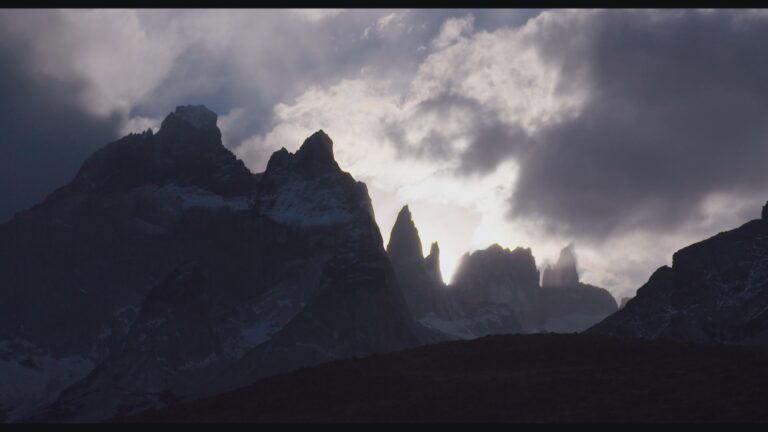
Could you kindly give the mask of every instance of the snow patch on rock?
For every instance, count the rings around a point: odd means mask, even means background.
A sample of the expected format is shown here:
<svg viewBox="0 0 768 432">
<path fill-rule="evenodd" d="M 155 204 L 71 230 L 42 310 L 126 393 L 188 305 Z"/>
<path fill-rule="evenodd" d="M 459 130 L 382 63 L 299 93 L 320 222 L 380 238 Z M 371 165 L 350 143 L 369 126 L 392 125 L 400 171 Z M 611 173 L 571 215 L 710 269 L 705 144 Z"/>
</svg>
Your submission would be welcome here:
<svg viewBox="0 0 768 432">
<path fill-rule="evenodd" d="M 277 193 L 262 197 L 263 207 L 263 214 L 279 223 L 306 227 L 332 225 L 345 223 L 351 220 L 353 215 L 349 208 L 349 204 L 339 198 L 344 197 L 345 193 L 341 186 L 319 187 L 315 181 L 297 180 L 283 185 Z"/>
<path fill-rule="evenodd" d="M 155 185 L 136 188 L 135 191 L 149 195 L 158 200 L 169 203 L 173 207 L 179 210 L 185 210 L 193 208 L 228 208 L 234 211 L 239 211 L 248 210 L 250 205 L 250 198 L 246 196 L 225 197 L 211 192 L 198 187 L 170 184 L 159 186 Z"/>
</svg>

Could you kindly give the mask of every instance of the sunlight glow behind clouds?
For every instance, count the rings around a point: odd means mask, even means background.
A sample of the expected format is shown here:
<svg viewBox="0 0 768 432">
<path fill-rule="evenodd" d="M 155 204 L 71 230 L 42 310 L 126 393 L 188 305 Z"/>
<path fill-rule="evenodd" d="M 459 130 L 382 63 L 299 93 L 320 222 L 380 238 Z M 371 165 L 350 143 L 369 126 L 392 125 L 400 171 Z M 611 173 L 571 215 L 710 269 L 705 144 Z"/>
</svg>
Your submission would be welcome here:
<svg viewBox="0 0 768 432">
<path fill-rule="evenodd" d="M 457 159 L 403 158 L 396 152 L 387 130 L 393 123 L 403 127 L 405 142 L 399 144 L 417 148 L 429 134 L 439 134 L 451 153 L 464 151 L 469 145 L 468 131 L 476 121 L 472 116 L 477 114 L 459 106 L 449 106 L 447 111 L 424 111 L 422 107 L 449 91 L 498 113 L 504 120 L 522 124 L 531 131 L 535 131 L 538 123 L 553 121 L 561 111 L 574 110 L 573 99 L 561 100 L 555 92 L 558 77 L 538 64 L 535 55 L 518 44 L 517 33 L 510 31 L 495 35 L 485 33 L 471 35 L 473 18 L 469 16 L 443 25 L 435 43 L 431 44 L 434 50 L 421 65 L 407 93 L 403 97 L 386 82 L 370 80 L 344 80 L 327 89 L 311 88 L 291 104 L 281 103 L 275 107 L 275 128 L 263 135 L 257 135 L 245 141 L 236 151 L 252 170 L 259 171 L 265 167 L 268 155 L 282 147 L 294 152 L 305 136 L 318 129 L 324 129 L 334 140 L 336 157 L 342 167 L 377 190 L 374 205 L 385 240 L 400 206 L 408 204 L 414 209 L 415 221 L 421 231 L 425 254 L 434 240 L 441 244 L 441 266 L 445 278 L 450 279 L 460 257 L 466 252 L 498 243 L 508 247 L 536 245 L 540 242 L 519 234 L 514 224 L 506 219 L 509 198 L 516 174 L 516 162 L 507 160 L 491 174 L 475 178 L 456 177 Z M 439 234 L 433 229 L 435 208 L 457 214 Z M 385 210 L 379 201 L 397 202 L 396 209 L 389 205 Z M 481 67 L 456 67 L 467 60 L 466 64 Z M 508 55 L 501 61 L 494 61 L 503 53 Z M 432 213 L 433 218 L 418 216 Z"/>
<path fill-rule="evenodd" d="M 74 83 L 69 93 L 89 114 L 122 118 L 120 132 L 139 132 L 157 125 L 177 104 L 202 103 L 217 112 L 224 142 L 255 172 L 263 170 L 271 153 L 283 146 L 294 152 L 309 134 L 321 128 L 332 137 L 340 166 L 368 185 L 385 243 L 400 206 L 410 205 L 426 253 L 432 240 L 440 243 L 443 275 L 448 278 L 463 253 L 497 242 L 506 247 L 531 247 L 539 265 L 557 258 L 560 249 L 580 235 L 576 246 L 585 281 L 610 289 L 618 298 L 633 293 L 659 265 L 668 264 L 674 250 L 755 217 L 763 198 L 759 192 L 762 178 L 749 160 L 760 160 L 767 89 L 761 84 L 768 67 L 748 41 L 765 39 L 766 17 L 750 11 L 613 11 L 563 10 L 540 13 L 528 11 L 390 10 L 112 10 L 90 11 L 0 11 L 0 37 L 22 46 L 30 80 Z M 740 167 L 720 173 L 715 186 L 695 176 L 691 165 L 717 168 Z M 716 144 L 735 137 L 752 146 L 747 159 Z M 666 154 L 671 161 L 658 176 L 650 175 L 653 163 L 663 162 Z M 601 237 L 604 220 L 622 225 L 620 230 Z M 699 149 L 696 145 L 709 139 L 710 147 Z M 587 230 L 584 221 L 597 221 Z M 715 187 L 730 180 L 722 191 Z M 527 205 L 528 212 L 513 213 Z"/>
</svg>

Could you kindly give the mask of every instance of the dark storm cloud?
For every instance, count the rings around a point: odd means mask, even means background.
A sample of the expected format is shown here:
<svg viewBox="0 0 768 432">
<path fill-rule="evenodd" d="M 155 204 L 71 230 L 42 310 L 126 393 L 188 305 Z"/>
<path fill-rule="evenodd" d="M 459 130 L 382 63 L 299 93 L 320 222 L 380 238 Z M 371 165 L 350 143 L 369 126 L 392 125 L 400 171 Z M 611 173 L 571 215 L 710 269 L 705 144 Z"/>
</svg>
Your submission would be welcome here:
<svg viewBox="0 0 768 432">
<path fill-rule="evenodd" d="M 583 81 L 573 83 L 586 86 L 590 98 L 580 115 L 542 133 L 541 144 L 521 162 L 521 171 L 513 201 L 515 214 L 542 216 L 578 235 L 602 237 L 619 228 L 672 229 L 695 217 L 702 201 L 714 192 L 745 193 L 763 192 L 768 199 L 768 80 L 768 58 L 760 41 L 768 40 L 768 19 L 751 19 L 742 13 L 717 12 L 707 13 L 689 11 L 674 15 L 605 11 L 580 24 L 565 20 L 543 30 L 542 51 L 553 64 L 559 64 L 567 81 L 570 70 L 583 74 Z"/>
<path fill-rule="evenodd" d="M 76 99 L 85 86 L 83 82 L 35 78 L 26 59 L 24 42 L 10 37 L 3 37 L 0 41 L 0 116 L 0 222 L 8 220 L 18 211 L 39 202 L 51 191 L 67 182 L 73 177 L 83 160 L 95 149 L 116 137 L 120 123 L 117 118 L 95 119 L 78 106 Z M 0 28 L 7 17 L 0 16 Z"/>
<path fill-rule="evenodd" d="M 467 174 L 478 175 L 482 173 L 494 171 L 502 161 L 511 157 L 523 157 L 530 144 L 531 139 L 519 126 L 505 124 L 499 120 L 493 122 L 476 124 L 471 134 L 472 140 L 468 147 L 462 154 L 458 174 Z"/>
<path fill-rule="evenodd" d="M 387 137 L 401 156 L 445 160 L 455 157 L 460 161 L 454 172 L 458 176 L 482 175 L 496 169 L 501 162 L 511 157 L 520 157 L 530 145 L 531 139 L 519 125 L 511 125 L 501 120 L 501 113 L 482 104 L 478 100 L 447 90 L 417 104 L 411 121 L 419 122 L 421 118 L 434 117 L 439 119 L 438 124 L 460 117 L 469 124 L 468 130 L 462 130 L 459 135 L 470 137 L 470 142 L 466 149 L 458 150 L 451 144 L 457 138 L 454 133 L 450 133 L 440 129 L 432 129 L 417 143 L 410 142 L 406 137 L 405 130 L 407 126 L 396 122 L 387 123 L 384 128 Z"/>
</svg>

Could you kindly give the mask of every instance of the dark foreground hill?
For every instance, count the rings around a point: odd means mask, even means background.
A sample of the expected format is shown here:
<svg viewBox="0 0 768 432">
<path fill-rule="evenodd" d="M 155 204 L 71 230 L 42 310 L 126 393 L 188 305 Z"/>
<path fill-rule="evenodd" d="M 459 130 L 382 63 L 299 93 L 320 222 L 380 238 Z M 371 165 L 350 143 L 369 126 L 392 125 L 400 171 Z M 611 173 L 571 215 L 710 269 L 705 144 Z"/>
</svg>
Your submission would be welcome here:
<svg viewBox="0 0 768 432">
<path fill-rule="evenodd" d="M 762 346 L 700 345 L 588 335 L 539 334 L 492 336 L 474 340 L 450 342 L 361 359 L 337 361 L 262 380 L 253 385 L 211 398 L 116 419 L 120 422 L 536 422 L 768 422 L 768 367 L 768 348 Z"/>
</svg>

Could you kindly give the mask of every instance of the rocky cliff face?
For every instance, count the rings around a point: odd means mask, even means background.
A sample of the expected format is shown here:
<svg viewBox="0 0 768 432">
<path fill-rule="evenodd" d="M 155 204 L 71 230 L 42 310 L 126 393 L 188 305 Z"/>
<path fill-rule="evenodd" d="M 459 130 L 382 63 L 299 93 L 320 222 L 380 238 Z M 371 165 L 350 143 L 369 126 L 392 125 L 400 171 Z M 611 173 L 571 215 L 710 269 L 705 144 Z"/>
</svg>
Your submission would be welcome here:
<svg viewBox="0 0 768 432">
<path fill-rule="evenodd" d="M 527 307 L 538 287 L 538 274 L 532 255 L 522 250 L 508 251 L 496 245 L 484 251 L 479 251 L 465 256 L 455 282 L 450 287 L 443 283 L 439 268 L 439 248 L 436 242 L 431 245 L 430 254 L 424 258 L 420 238 L 409 208 L 405 206 L 400 212 L 393 227 L 387 249 L 397 277 L 412 314 L 420 323 L 450 339 L 470 339 L 492 334 L 515 333 L 525 331 L 519 318 L 529 319 L 531 309 Z"/>
<path fill-rule="evenodd" d="M 577 268 L 577 262 L 573 242 L 562 249 L 557 263 L 554 265 L 547 265 L 542 274 L 542 287 L 556 287 L 573 286 L 579 284 L 579 276 Z"/>
<path fill-rule="evenodd" d="M 710 238 L 682 249 L 674 254 L 672 265 L 659 268 L 637 292 L 636 296 L 627 302 L 623 309 L 591 328 L 588 332 L 611 335 L 708 343 L 768 343 L 768 224 L 767 203 L 762 212 L 762 219 L 753 220 L 736 229 L 718 234 Z"/>
<path fill-rule="evenodd" d="M 429 313 L 440 309 L 446 289 L 439 272 L 439 250 L 437 244 L 433 244 L 429 256 L 425 260 L 418 231 L 413 221 L 409 208 L 406 206 L 401 209 L 393 226 L 387 248 L 387 252 L 392 262 L 396 276 L 403 291 L 407 303 L 412 313 L 416 318 L 420 318 Z"/>
<path fill-rule="evenodd" d="M 510 325 L 504 326 L 509 333 L 518 332 L 527 333 L 540 331 L 543 321 L 543 316 L 540 304 L 539 272 L 530 248 L 518 248 L 511 250 L 495 244 L 485 249 L 464 255 L 456 271 L 452 285 L 452 290 L 464 309 L 471 309 L 475 311 L 473 315 L 486 315 L 490 318 L 496 315 L 506 322 L 510 322 L 514 319 L 518 321 L 518 329 Z"/>
<path fill-rule="evenodd" d="M 106 146 L 86 161 L 72 182 L 0 228 L 0 368 L 14 379 L 0 381 L 0 402 L 8 420 L 91 421 L 206 394 L 218 388 L 326 360 L 395 350 L 435 339 L 411 318 L 383 245 L 365 186 L 341 170 L 334 160 L 332 140 L 321 131 L 309 137 L 294 155 L 284 150 L 274 153 L 264 174 L 253 174 L 222 145 L 215 114 L 200 106 L 179 107 L 165 119 L 159 131 L 128 136 Z"/>
<path fill-rule="evenodd" d="M 439 273 L 439 247 L 433 243 L 429 256 L 424 259 L 418 232 L 407 205 L 400 211 L 392 231 L 388 251 L 407 302 L 416 319 L 422 324 L 451 338 L 470 339 L 492 334 L 551 332 L 579 332 L 598 322 L 617 310 L 616 302 L 609 292 L 601 288 L 579 282 L 576 257 L 573 244 L 562 250 L 558 262 L 544 269 L 542 286 L 539 285 L 539 274 L 531 249 L 518 248 L 511 250 L 496 245 L 464 256 L 450 286 L 441 283 Z"/>
</svg>

